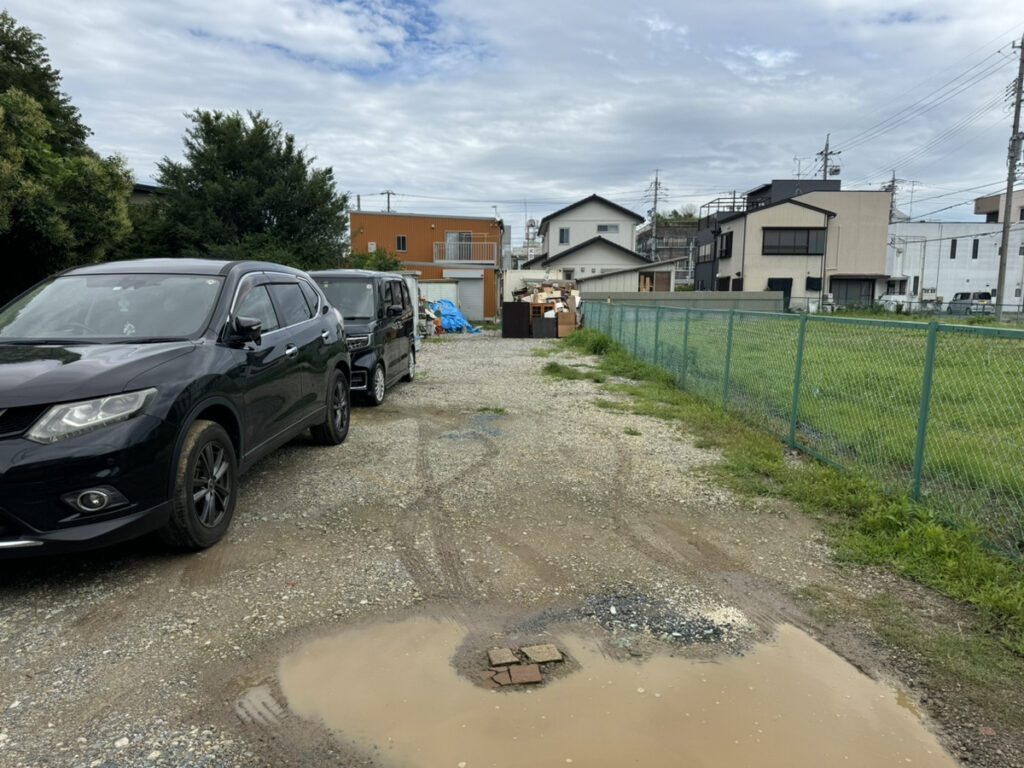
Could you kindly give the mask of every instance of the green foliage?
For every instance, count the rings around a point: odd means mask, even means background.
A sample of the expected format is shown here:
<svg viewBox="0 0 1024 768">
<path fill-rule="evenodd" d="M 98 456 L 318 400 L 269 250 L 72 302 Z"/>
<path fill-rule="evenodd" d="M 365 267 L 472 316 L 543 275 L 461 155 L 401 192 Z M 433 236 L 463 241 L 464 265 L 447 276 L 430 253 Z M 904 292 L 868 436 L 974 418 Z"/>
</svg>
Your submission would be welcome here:
<svg viewBox="0 0 1024 768">
<path fill-rule="evenodd" d="M 42 116 L 50 127 L 45 142 L 59 155 L 75 154 L 85 150 L 85 141 L 91 131 L 82 124 L 78 109 L 72 105 L 68 96 L 60 91 L 61 73 L 51 66 L 49 57 L 42 43 L 42 36 L 21 25 L 5 10 L 0 12 L 0 95 L 13 89 L 24 93 L 39 105 Z"/>
<path fill-rule="evenodd" d="M 695 292 L 695 286 L 691 284 L 692 285 L 676 285 L 674 289 L 675 292 Z"/>
<path fill-rule="evenodd" d="M 487 414 L 502 415 L 507 415 L 507 409 L 500 407 L 481 407 L 477 409 L 477 413 Z"/>
<path fill-rule="evenodd" d="M 239 259 L 267 259 L 305 269 L 330 268 L 342 265 L 347 241 L 347 196 L 336 192 L 332 168 L 314 169 L 311 158 L 294 144 L 296 138 L 258 112 L 237 113 L 197 110 L 189 115 L 193 126 L 186 131 L 184 163 L 165 158 L 158 165 L 158 181 L 165 191 L 159 201 L 164 222 L 158 237 L 167 245 L 167 255 Z"/>
<path fill-rule="evenodd" d="M 372 253 L 357 252 L 349 254 L 343 261 L 344 268 L 389 272 L 400 271 L 404 268 L 402 262 L 397 258 L 382 248 Z"/>
<path fill-rule="evenodd" d="M 630 427 L 628 427 L 623 430 L 624 434 L 632 436 L 638 436 L 642 434 L 640 430 Z"/>
<path fill-rule="evenodd" d="M 0 251 L 3 255 L 4 280 L 0 289 L 0 302 L 6 301 L 51 273 L 70 267 L 104 260 L 129 232 L 128 201 L 132 183 L 131 175 L 120 157 L 101 158 L 86 147 L 67 149 L 52 143 L 55 133 L 40 103 L 24 91 L 10 88 L 0 94 Z"/>
</svg>

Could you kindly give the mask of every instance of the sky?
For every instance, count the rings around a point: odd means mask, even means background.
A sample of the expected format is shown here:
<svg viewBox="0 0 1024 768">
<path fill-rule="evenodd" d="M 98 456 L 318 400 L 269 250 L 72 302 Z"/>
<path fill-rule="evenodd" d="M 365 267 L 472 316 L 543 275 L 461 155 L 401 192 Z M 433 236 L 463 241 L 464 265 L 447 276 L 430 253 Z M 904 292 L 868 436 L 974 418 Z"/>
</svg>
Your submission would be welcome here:
<svg viewBox="0 0 1024 768">
<path fill-rule="evenodd" d="M 652 207 L 655 173 L 659 179 L 658 210 L 684 209 L 777 179 L 821 174 L 826 135 L 844 189 L 877 189 L 894 174 L 900 181 L 896 204 L 916 218 L 977 221 L 967 200 L 1005 190 L 1007 148 L 1013 122 L 1009 89 L 1017 72 L 1016 42 L 1024 32 L 1024 6 L 1005 0 L 902 2 L 898 0 L 748 0 L 701 3 L 651 1 L 307 0 L 6 0 L 5 8 L 19 23 L 40 34 L 64 87 L 93 133 L 89 144 L 101 154 L 123 154 L 139 182 L 153 183 L 161 157 L 180 160 L 191 110 L 260 111 L 295 138 L 365 210 L 384 210 L 389 189 L 392 209 L 408 212 L 502 217 L 519 244 L 528 218 L 538 218 L 595 192 L 643 215 Z"/>
</svg>

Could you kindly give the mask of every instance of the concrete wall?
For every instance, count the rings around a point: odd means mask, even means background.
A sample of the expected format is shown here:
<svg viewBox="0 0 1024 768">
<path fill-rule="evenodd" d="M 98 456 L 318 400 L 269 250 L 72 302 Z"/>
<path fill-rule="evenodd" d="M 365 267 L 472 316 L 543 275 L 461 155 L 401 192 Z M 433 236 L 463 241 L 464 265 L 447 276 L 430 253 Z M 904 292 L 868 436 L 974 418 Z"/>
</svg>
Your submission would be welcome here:
<svg viewBox="0 0 1024 768">
<path fill-rule="evenodd" d="M 783 308 L 783 297 L 781 292 L 774 291 L 750 292 L 714 292 L 710 291 L 690 292 L 627 292 L 589 291 L 584 287 L 581 294 L 585 302 L 603 302 L 610 299 L 612 303 L 636 305 L 657 306 L 688 307 L 694 309 L 734 309 L 748 311 L 780 312 Z"/>
<path fill-rule="evenodd" d="M 635 249 L 635 220 L 597 201 L 591 201 L 546 222 L 547 227 L 544 238 L 544 250 L 550 257 L 593 238 L 600 236 L 630 250 Z M 598 224 L 618 224 L 619 233 L 597 232 Z M 569 244 L 559 244 L 559 230 L 565 227 L 570 229 Z"/>
</svg>

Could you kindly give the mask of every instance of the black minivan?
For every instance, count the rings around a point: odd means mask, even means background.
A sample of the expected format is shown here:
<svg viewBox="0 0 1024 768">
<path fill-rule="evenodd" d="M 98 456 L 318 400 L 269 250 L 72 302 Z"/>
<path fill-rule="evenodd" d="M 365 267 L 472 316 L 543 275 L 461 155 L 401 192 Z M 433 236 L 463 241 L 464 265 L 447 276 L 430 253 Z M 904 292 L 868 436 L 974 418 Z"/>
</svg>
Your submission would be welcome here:
<svg viewBox="0 0 1024 768">
<path fill-rule="evenodd" d="M 374 406 L 382 404 L 387 389 L 399 380 L 412 381 L 415 374 L 415 327 L 414 310 L 408 286 L 401 274 L 363 270 L 329 270 L 310 273 L 330 302 L 344 317 L 348 347 L 352 357 L 352 390 L 363 394 L 365 401 Z"/>
</svg>

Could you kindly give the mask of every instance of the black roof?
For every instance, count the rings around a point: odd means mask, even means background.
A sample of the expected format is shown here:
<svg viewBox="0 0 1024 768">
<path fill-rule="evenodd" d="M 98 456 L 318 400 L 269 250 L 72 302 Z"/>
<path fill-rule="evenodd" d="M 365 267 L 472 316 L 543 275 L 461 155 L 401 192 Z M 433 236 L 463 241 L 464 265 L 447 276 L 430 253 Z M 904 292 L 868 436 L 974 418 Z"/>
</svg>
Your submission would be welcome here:
<svg viewBox="0 0 1024 768">
<path fill-rule="evenodd" d="M 643 217 L 630 210 L 596 194 L 592 195 L 576 202 L 544 217 L 541 221 L 538 229 L 538 233 L 543 234 L 548 224 L 552 218 L 559 216 L 578 207 L 590 202 L 599 202 L 623 214 L 632 218 L 639 223 L 644 221 Z"/>
<path fill-rule="evenodd" d="M 634 257 L 639 261 L 645 263 L 650 261 L 643 256 L 635 252 L 601 236 L 596 236 L 543 261 L 545 267 L 558 260 L 575 253 L 585 248 L 600 242 L 610 246 L 623 253 Z"/>
</svg>

